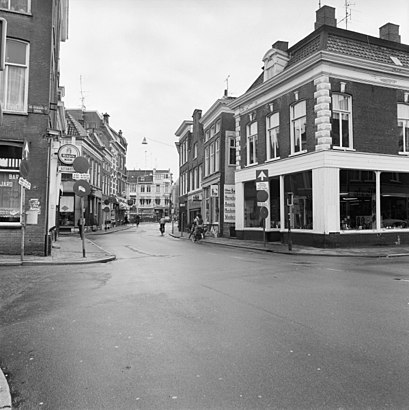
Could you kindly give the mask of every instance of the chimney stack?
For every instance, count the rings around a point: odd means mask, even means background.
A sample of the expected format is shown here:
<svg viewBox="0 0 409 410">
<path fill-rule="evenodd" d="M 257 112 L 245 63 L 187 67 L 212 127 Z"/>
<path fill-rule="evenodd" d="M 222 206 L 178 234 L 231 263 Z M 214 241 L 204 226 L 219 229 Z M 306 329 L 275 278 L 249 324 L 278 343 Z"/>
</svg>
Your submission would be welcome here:
<svg viewBox="0 0 409 410">
<path fill-rule="evenodd" d="M 104 124 L 110 125 L 109 124 L 109 117 L 110 117 L 108 113 L 104 113 L 106 114 L 103 114 L 103 118 Z"/>
<path fill-rule="evenodd" d="M 401 42 L 401 37 L 399 34 L 399 25 L 397 25 L 392 23 L 388 23 L 383 26 L 379 28 L 379 37 L 382 39 L 392 41 L 399 43 Z"/>
<path fill-rule="evenodd" d="M 325 5 L 320 8 L 320 9 L 316 11 L 316 15 L 315 30 L 322 26 L 322 25 L 326 25 L 336 27 L 337 25 L 337 21 L 335 17 L 335 8 Z"/>
</svg>

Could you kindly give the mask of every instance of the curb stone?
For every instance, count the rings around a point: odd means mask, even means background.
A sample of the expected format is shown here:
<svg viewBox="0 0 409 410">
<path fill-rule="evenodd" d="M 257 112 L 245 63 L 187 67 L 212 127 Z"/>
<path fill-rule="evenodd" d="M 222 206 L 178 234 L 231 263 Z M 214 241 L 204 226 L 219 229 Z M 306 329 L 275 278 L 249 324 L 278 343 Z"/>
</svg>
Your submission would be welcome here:
<svg viewBox="0 0 409 410">
<path fill-rule="evenodd" d="M 8 384 L 5 376 L 2 370 L 0 368 L 0 409 L 12 409 L 11 405 L 12 401 L 11 400 L 11 396 Z"/>
</svg>

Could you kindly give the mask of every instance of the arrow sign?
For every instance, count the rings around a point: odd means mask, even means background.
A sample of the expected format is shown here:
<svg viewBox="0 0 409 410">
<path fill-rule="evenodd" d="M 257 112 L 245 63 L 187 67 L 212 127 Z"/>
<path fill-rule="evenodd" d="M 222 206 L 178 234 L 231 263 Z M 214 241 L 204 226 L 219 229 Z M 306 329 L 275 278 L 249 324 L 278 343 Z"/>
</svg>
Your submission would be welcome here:
<svg viewBox="0 0 409 410">
<path fill-rule="evenodd" d="M 265 182 L 263 181 L 268 180 L 268 170 L 259 170 L 257 171 L 256 172 L 256 182 Z"/>
</svg>

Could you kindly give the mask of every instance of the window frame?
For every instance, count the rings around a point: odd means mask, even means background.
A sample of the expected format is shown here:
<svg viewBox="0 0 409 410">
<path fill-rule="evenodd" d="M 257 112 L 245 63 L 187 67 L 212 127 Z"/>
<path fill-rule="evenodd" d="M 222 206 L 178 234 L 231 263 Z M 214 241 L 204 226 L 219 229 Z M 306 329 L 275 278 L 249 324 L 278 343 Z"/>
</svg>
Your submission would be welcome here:
<svg viewBox="0 0 409 410">
<path fill-rule="evenodd" d="M 254 121 L 246 125 L 246 154 L 247 166 L 250 166 L 258 164 L 257 159 L 257 151 L 258 129 L 258 125 L 257 121 Z M 253 157 L 253 162 L 251 162 L 251 152 L 250 147 L 252 147 Z M 255 126 L 255 133 L 252 133 L 252 126 Z"/>
<path fill-rule="evenodd" d="M 279 131 L 280 125 L 279 116 L 279 112 L 276 112 L 266 117 L 266 142 L 267 160 L 280 159 L 280 150 L 279 137 L 280 133 Z M 271 152 L 273 146 L 272 141 L 272 137 L 275 137 L 276 141 L 276 146 L 274 145 L 273 152 Z M 277 119 L 277 122 L 272 124 L 272 119 Z M 273 134 L 274 130 L 276 132 Z"/>
<path fill-rule="evenodd" d="M 352 106 L 352 96 L 346 93 L 342 93 L 334 92 L 331 97 L 332 109 L 332 128 L 331 132 L 332 136 L 332 144 L 333 148 L 348 149 L 353 149 L 353 139 Z M 348 118 L 348 146 L 343 146 L 343 123 L 342 116 L 347 114 Z M 339 123 L 339 128 L 338 132 L 339 138 L 339 145 L 334 144 L 334 124 L 335 118 L 334 114 L 338 114 L 340 116 Z M 338 106 L 337 108 L 335 102 L 334 97 L 339 97 L 341 96 L 348 101 L 348 109 L 343 109 Z"/>
<path fill-rule="evenodd" d="M 236 138 L 231 136 L 227 138 L 228 150 L 228 166 L 236 166 L 236 154 L 237 156 L 236 149 Z M 234 155 L 232 155 L 232 150 L 234 150 Z M 234 160 L 232 163 L 232 159 Z M 232 143 L 233 141 L 233 145 Z"/>
<path fill-rule="evenodd" d="M 27 14 L 31 14 L 31 0 L 26 0 L 27 2 L 27 9 L 26 11 L 16 10 L 11 8 L 11 6 L 10 6 L 13 1 L 14 0 L 2 0 L 5 1 L 9 4 L 6 6 L 2 6 L 0 3 L 0 9 L 7 10 L 8 10 L 15 13 Z"/>
<path fill-rule="evenodd" d="M 399 137 L 399 146 L 402 137 L 402 146 L 403 150 L 399 149 L 399 154 L 409 155 L 409 104 L 401 103 L 397 103 L 397 120 L 398 128 L 403 133 Z M 406 114 L 405 118 L 402 114 Z M 400 122 L 403 122 L 401 127 Z M 407 135 L 406 133 L 407 130 Z"/>
<path fill-rule="evenodd" d="M 30 51 L 30 43 L 21 40 L 15 39 L 7 38 L 6 45 L 6 49 L 9 49 L 10 45 L 9 44 L 13 42 L 25 45 L 25 62 L 24 64 L 7 61 L 8 54 L 6 53 L 5 69 L 0 72 L 0 101 L 3 107 L 3 111 L 7 113 L 20 114 L 28 114 L 28 91 L 29 73 Z M 24 70 L 24 86 L 22 98 L 23 98 L 23 106 L 21 110 L 9 108 L 9 98 L 7 97 L 9 93 L 8 87 L 9 85 L 9 79 L 11 67 L 19 68 Z"/>
<path fill-rule="evenodd" d="M 290 106 L 290 139 L 291 155 L 295 155 L 307 152 L 306 147 L 303 146 L 301 129 L 302 131 L 302 126 L 304 126 L 305 138 L 305 146 L 307 142 L 306 127 L 306 118 L 307 120 L 306 111 L 306 100 L 298 101 Z M 295 132 L 296 126 L 300 132 L 300 149 L 296 150 Z M 302 106 L 300 105 L 304 105 L 303 112 L 300 116 L 296 112 L 296 108 Z M 301 127 L 297 125 L 300 123 Z"/>
</svg>

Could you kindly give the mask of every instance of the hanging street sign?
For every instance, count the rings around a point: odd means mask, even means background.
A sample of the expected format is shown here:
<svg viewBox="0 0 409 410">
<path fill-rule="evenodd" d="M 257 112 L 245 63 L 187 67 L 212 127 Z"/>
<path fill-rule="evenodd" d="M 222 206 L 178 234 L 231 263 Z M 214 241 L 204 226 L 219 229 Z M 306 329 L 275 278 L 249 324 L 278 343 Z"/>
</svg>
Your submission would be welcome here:
<svg viewBox="0 0 409 410">
<path fill-rule="evenodd" d="M 72 176 L 73 179 L 76 180 L 89 180 L 90 178 L 90 174 L 88 173 L 73 173 Z"/>
<path fill-rule="evenodd" d="M 260 214 L 261 218 L 266 219 L 268 216 L 268 209 L 265 207 L 261 207 L 260 210 Z"/>
<path fill-rule="evenodd" d="M 20 177 L 18 181 L 19 184 L 24 188 L 30 190 L 31 188 L 31 183 L 22 177 Z"/>
<path fill-rule="evenodd" d="M 20 174 L 21 177 L 26 178 L 28 177 L 29 172 L 29 168 L 28 161 L 25 159 L 23 159 L 20 164 L 19 170 Z"/>
<path fill-rule="evenodd" d="M 79 173 L 86 173 L 89 169 L 89 164 L 88 160 L 85 157 L 81 156 L 77 156 L 79 157 L 75 158 L 72 164 L 72 167 L 73 165 L 75 171 Z"/>
<path fill-rule="evenodd" d="M 71 144 L 65 144 L 60 147 L 58 153 L 58 157 L 63 164 L 68 165 L 72 165 L 74 161 L 80 154 L 79 148 L 75 145 Z"/>
<path fill-rule="evenodd" d="M 256 170 L 256 182 L 267 182 L 268 180 L 268 170 L 264 169 L 265 170 Z"/>
<path fill-rule="evenodd" d="M 89 195 L 91 191 L 91 190 L 90 186 L 88 182 L 84 180 L 77 180 L 74 184 L 73 189 L 75 194 L 81 197 L 84 197 Z"/>
</svg>

